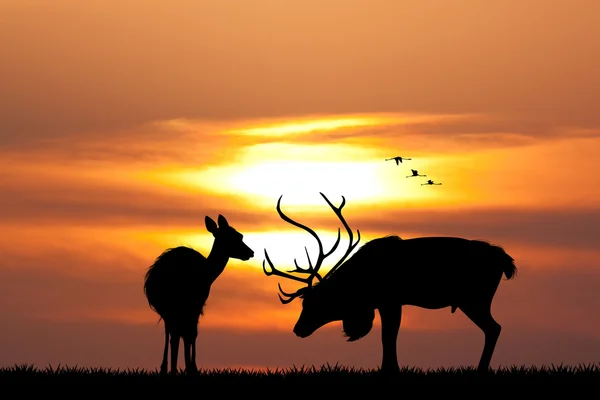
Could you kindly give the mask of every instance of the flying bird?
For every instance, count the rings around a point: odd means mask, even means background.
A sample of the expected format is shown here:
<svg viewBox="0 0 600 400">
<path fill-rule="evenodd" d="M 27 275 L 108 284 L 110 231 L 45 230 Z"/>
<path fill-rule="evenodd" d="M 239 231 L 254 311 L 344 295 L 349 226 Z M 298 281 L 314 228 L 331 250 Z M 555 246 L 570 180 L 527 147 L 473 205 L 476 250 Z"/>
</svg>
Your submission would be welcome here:
<svg viewBox="0 0 600 400">
<path fill-rule="evenodd" d="M 410 177 L 416 177 L 420 176 L 422 177 L 426 177 L 426 175 L 422 175 L 418 174 L 418 171 L 417 170 L 411 169 L 412 175 L 406 176 L 407 178 Z"/>
<path fill-rule="evenodd" d="M 421 184 L 422 185 L 440 185 L 443 183 L 434 183 L 434 181 L 432 180 L 428 180 L 427 183 Z"/>
<path fill-rule="evenodd" d="M 397 165 L 398 165 L 404 161 L 402 160 L 413 160 L 410 158 L 404 158 L 399 156 L 391 158 L 385 160 L 387 161 L 391 160 L 395 160 Z"/>
</svg>

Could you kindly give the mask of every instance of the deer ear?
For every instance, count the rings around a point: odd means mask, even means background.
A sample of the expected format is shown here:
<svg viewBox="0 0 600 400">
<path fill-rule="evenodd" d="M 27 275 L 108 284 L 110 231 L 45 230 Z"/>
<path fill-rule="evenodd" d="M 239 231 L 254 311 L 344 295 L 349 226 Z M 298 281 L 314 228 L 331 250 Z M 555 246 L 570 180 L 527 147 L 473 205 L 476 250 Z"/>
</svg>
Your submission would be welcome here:
<svg viewBox="0 0 600 400">
<path fill-rule="evenodd" d="M 221 215 L 219 215 L 218 218 L 218 223 L 220 228 L 228 227 L 229 225 L 227 220 L 226 219 L 226 218 Z"/>
<path fill-rule="evenodd" d="M 216 234 L 218 228 L 217 225 L 213 219 L 212 219 L 208 216 L 206 216 L 205 219 L 205 224 L 208 231 L 214 235 Z"/>
</svg>

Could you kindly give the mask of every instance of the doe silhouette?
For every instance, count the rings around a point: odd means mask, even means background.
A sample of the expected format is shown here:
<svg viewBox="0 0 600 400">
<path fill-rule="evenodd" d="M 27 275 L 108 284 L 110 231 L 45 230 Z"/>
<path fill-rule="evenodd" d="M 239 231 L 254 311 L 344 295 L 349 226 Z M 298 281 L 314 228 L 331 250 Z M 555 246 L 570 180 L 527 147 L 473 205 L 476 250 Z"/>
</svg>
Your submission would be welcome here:
<svg viewBox="0 0 600 400">
<path fill-rule="evenodd" d="M 414 177 L 425 177 L 428 175 L 420 175 L 418 172 L 418 170 L 412 169 L 411 170 L 412 174 L 408 176 L 406 176 L 407 178 Z"/>
<path fill-rule="evenodd" d="M 410 158 L 405 158 L 398 156 L 397 157 L 389 158 L 384 161 L 395 160 L 396 164 L 398 165 L 404 161 L 402 160 L 413 160 Z"/>
<path fill-rule="evenodd" d="M 208 216 L 204 217 L 206 228 L 215 238 L 208 258 L 192 248 L 182 246 L 165 250 L 155 261 L 145 274 L 144 289 L 149 305 L 163 319 L 165 330 L 165 342 L 160 372 L 164 374 L 168 372 L 168 355 L 169 343 L 171 348 L 171 373 L 177 373 L 177 365 L 179 342 L 183 338 L 185 367 L 187 373 L 197 373 L 196 358 L 196 340 L 198 332 L 198 323 L 213 283 L 223 271 L 230 258 L 246 261 L 254 256 L 254 252 L 243 241 L 243 235 L 230 226 L 225 217 L 218 215 L 218 224 Z"/>
<path fill-rule="evenodd" d="M 265 248 L 265 258 L 270 270 L 263 264 L 264 273 L 268 276 L 274 275 L 301 282 L 307 285 L 292 293 L 285 293 L 279 284 L 279 298 L 284 305 L 296 298 L 302 298 L 302 311 L 292 331 L 300 338 L 308 337 L 321 327 L 333 321 L 342 321 L 343 332 L 350 342 L 366 336 L 371 330 L 377 309 L 381 320 L 382 359 L 381 368 L 382 373 L 397 373 L 399 369 L 396 344 L 400 327 L 403 305 L 410 305 L 428 309 L 438 309 L 450 307 L 453 314 L 458 308 L 483 331 L 485 338 L 484 348 L 478 366 L 478 372 L 487 372 L 502 327 L 495 321 L 491 314 L 492 301 L 503 274 L 510 280 L 517 272 L 513 259 L 500 247 L 482 241 L 453 237 L 421 237 L 404 240 L 397 236 L 387 236 L 371 240 L 359 248 L 352 257 L 344 261 L 360 241 L 360 230 L 357 241 L 353 243 L 353 233 L 340 212 L 346 201 L 342 195 L 342 204 L 336 209 L 322 193 L 321 194 L 341 221 L 349 235 L 349 246 L 339 261 L 323 277 L 318 273 L 323 262 L 337 247 L 340 241 L 340 229 L 337 240 L 330 251 L 324 253 L 320 239 L 313 230 L 290 219 L 280 209 L 280 197 L 276 208 L 282 220 L 308 231 L 317 241 L 319 252 L 316 262 L 312 263 L 309 256 L 307 268 L 300 268 L 294 259 L 296 269 L 288 273 L 275 269 Z M 307 275 L 303 277 L 292 275 L 293 271 Z"/>
</svg>

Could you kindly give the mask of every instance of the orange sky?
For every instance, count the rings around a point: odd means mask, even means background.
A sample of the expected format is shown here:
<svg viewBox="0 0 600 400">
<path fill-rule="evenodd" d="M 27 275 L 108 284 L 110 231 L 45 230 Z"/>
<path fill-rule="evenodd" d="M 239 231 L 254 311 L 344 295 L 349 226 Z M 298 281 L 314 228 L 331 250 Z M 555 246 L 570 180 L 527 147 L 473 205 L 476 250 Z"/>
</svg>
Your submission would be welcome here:
<svg viewBox="0 0 600 400">
<path fill-rule="evenodd" d="M 204 226 L 204 217 L 224 214 L 258 256 L 247 262 L 232 260 L 214 285 L 198 333 L 198 367 L 281 367 L 335 363 L 371 368 L 380 365 L 379 319 L 370 335 L 356 343 L 345 343 L 339 324 L 331 324 L 304 340 L 291 333 L 301 304 L 282 305 L 277 298 L 277 282 L 290 289 L 295 284 L 263 275 L 261 264 L 265 247 L 277 266 L 290 266 L 294 258 L 305 263 L 304 246 L 316 251 L 312 238 L 281 220 L 274 209 L 280 194 L 285 213 L 316 229 L 329 246 L 339 222 L 317 192 L 323 191 L 335 205 L 346 197 L 345 215 L 352 228 L 361 230 L 362 243 L 385 234 L 398 234 L 404 238 L 434 235 L 462 236 L 501 244 L 515 259 L 520 272 L 515 281 L 501 282 L 492 310 L 503 330 L 491 365 L 595 362 L 600 354 L 600 252 L 597 247 L 600 232 L 600 178 L 594 174 L 600 149 L 600 55 L 600 4 L 594 0 L 546 1 L 424 1 L 257 0 L 251 1 L 61 0 L 0 0 L 0 156 L 4 165 L 0 180 L 0 319 L 0 367 L 21 363 L 157 368 L 161 360 L 163 329 L 142 294 L 143 273 L 164 248 L 187 244 L 206 254 L 213 241 Z M 462 313 L 405 308 L 398 350 L 400 364 L 427 367 L 477 364 L 484 336 Z M 412 166 L 443 186 L 419 186 L 426 178 L 406 179 Z M 398 166 L 384 159 L 398 155 L 414 158 Z"/>
</svg>

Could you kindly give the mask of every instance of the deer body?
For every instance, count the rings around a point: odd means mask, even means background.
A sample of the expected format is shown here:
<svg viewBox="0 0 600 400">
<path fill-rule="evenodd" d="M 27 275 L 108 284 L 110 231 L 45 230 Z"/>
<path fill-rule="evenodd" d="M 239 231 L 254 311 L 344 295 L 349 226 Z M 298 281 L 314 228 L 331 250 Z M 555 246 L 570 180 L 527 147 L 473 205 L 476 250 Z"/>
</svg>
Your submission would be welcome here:
<svg viewBox="0 0 600 400">
<path fill-rule="evenodd" d="M 196 350 L 197 326 L 210 292 L 211 286 L 223 271 L 230 257 L 245 261 L 253 257 L 254 253 L 243 241 L 243 236 L 230 226 L 225 218 L 219 215 L 219 226 L 210 218 L 206 217 L 206 229 L 213 234 L 215 239 L 210 253 L 207 258 L 194 249 L 182 246 L 165 250 L 147 271 L 144 284 L 144 291 L 150 306 L 163 319 L 165 330 L 165 341 L 160 373 L 166 373 L 168 369 L 168 351 L 171 346 L 171 373 L 177 372 L 177 365 L 179 342 L 183 338 L 184 346 L 184 356 L 186 372 L 196 372 Z"/>
<path fill-rule="evenodd" d="M 451 307 L 452 312 L 459 308 L 485 333 L 485 346 L 477 369 L 482 372 L 487 371 L 501 328 L 491 315 L 491 303 L 503 274 L 509 279 L 517 272 L 512 258 L 501 248 L 482 241 L 451 237 L 426 237 L 403 240 L 396 235 L 375 239 L 365 244 L 347 261 L 343 261 L 358 242 L 350 245 L 344 257 L 321 279 L 318 268 L 326 256 L 332 253 L 339 242 L 339 231 L 338 240 L 329 254 L 320 253 L 317 264 L 306 269 L 296 268 L 299 272 L 310 274 L 304 281 L 309 285 L 291 294 L 280 291 L 290 299 L 280 298 L 283 303 L 287 303 L 298 297 L 302 298 L 302 310 L 293 332 L 301 338 L 307 337 L 323 326 L 334 321 L 342 321 L 343 330 L 349 341 L 355 341 L 367 335 L 372 329 L 376 309 L 380 314 L 383 354 L 381 368 L 383 372 L 395 372 L 399 370 L 396 348 L 403 305 L 410 305 L 428 309 Z M 276 270 L 265 252 L 272 271 L 264 273 L 288 277 L 285 272 Z M 342 204 L 339 209 L 333 209 L 340 217 Z M 351 232 L 344 220 L 340 218 L 350 234 Z M 315 278 L 319 280 L 313 287 L 311 281 Z"/>
<path fill-rule="evenodd" d="M 372 306 L 378 307 L 393 300 L 405 305 L 410 305 L 432 309 L 447 307 L 466 301 L 471 297 L 477 299 L 484 293 L 494 294 L 504 270 L 507 269 L 507 276 L 512 276 L 512 261 L 500 248 L 490 245 L 485 242 L 451 237 L 425 237 L 401 240 L 397 235 L 372 240 L 361 248 L 321 285 L 332 284 L 339 278 L 339 286 L 347 286 L 350 291 L 358 295 L 364 293 Z"/>
</svg>

